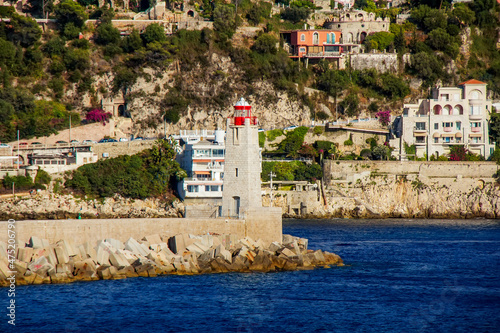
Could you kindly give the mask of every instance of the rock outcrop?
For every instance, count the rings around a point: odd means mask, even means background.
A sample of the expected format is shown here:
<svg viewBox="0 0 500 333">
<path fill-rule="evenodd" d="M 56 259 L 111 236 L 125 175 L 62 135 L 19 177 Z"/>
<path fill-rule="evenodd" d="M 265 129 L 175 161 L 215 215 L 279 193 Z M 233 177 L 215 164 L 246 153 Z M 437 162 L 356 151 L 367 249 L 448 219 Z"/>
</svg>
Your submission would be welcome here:
<svg viewBox="0 0 500 333">
<path fill-rule="evenodd" d="M 182 234 L 171 236 L 149 235 L 138 241 L 131 238 L 124 243 L 115 239 L 106 239 L 98 241 L 95 247 L 88 243 L 77 246 L 70 241 L 62 240 L 50 245 L 47 240 L 31 237 L 27 244 L 18 244 L 15 258 L 7 254 L 7 244 L 0 242 L 0 286 L 10 286 L 14 280 L 16 285 L 63 283 L 98 280 L 119 279 L 131 277 L 153 277 L 166 274 L 189 274 L 235 272 L 258 272 L 285 271 L 318 267 L 328 267 L 332 265 L 343 266 L 343 260 L 333 253 L 309 250 L 307 239 L 284 235 L 282 243 L 274 242 L 267 246 L 260 240 L 255 241 L 248 237 L 237 241 L 232 235 L 209 235 L 197 236 Z"/>
</svg>

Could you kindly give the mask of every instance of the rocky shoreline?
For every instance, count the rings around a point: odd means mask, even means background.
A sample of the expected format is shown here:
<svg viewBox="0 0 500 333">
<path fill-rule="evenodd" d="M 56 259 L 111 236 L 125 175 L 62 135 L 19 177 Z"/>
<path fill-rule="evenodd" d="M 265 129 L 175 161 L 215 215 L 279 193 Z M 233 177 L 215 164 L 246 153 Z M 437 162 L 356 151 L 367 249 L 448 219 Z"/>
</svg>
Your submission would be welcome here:
<svg viewBox="0 0 500 333">
<path fill-rule="evenodd" d="M 338 255 L 324 251 L 308 249 L 308 240 L 284 234 L 282 243 L 274 242 L 268 245 L 259 240 L 255 241 L 248 237 L 237 241 L 233 235 L 207 235 L 199 236 L 180 234 L 171 237 L 156 235 L 147 236 L 138 241 L 130 237 L 125 243 L 111 238 L 98 241 L 97 246 L 87 243 L 78 246 L 67 240 L 61 240 L 54 244 L 49 244 L 48 240 L 32 237 L 27 244 L 17 244 L 16 260 L 7 256 L 7 244 L 0 242 L 0 286 L 7 287 L 12 284 L 25 285 L 68 283 L 80 281 L 119 279 L 134 277 L 152 277 L 168 274 L 199 274 L 237 272 L 268 272 L 313 269 L 317 267 L 329 268 L 330 265 L 343 266 L 343 261 Z M 11 271 L 15 272 L 14 279 Z"/>
</svg>

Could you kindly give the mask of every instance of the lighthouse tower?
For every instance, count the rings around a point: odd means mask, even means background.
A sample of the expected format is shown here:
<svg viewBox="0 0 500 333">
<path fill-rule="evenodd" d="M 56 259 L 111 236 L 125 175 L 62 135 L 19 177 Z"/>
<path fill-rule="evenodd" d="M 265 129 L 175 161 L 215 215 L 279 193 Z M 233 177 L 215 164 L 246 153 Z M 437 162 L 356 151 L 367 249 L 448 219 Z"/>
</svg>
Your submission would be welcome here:
<svg viewBox="0 0 500 333">
<path fill-rule="evenodd" d="M 252 112 L 251 107 L 243 97 L 234 105 L 234 116 L 227 119 L 227 127 L 225 149 L 225 159 L 223 189 L 223 197 L 220 215 L 226 217 L 240 217 L 250 208 L 257 208 L 262 207 L 261 188 L 261 158 L 258 140 L 258 126 L 257 117 L 252 116 Z"/>
</svg>

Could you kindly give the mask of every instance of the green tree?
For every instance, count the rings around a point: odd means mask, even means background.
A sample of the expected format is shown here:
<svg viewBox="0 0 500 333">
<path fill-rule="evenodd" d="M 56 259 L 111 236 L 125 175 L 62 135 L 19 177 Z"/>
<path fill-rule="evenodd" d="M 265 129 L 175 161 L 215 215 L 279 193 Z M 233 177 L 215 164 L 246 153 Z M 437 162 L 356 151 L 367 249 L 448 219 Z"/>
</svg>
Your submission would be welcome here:
<svg viewBox="0 0 500 333">
<path fill-rule="evenodd" d="M 490 141 L 496 143 L 496 145 L 500 147 L 500 113 L 494 112 L 493 111 L 490 115 L 489 126 L 489 133 Z"/>
<path fill-rule="evenodd" d="M 89 18 L 84 8 L 78 3 L 71 0 L 64 0 L 55 6 L 54 11 L 56 19 L 61 31 L 64 32 L 67 25 L 70 24 L 79 31 L 83 28 L 85 21 Z"/>
<path fill-rule="evenodd" d="M 217 33 L 221 41 L 225 41 L 231 38 L 236 31 L 235 12 L 234 7 L 228 5 L 218 4 L 215 8 L 213 15 L 214 25 L 213 23 L 214 29 Z"/>
<path fill-rule="evenodd" d="M 337 109 L 337 99 L 343 91 L 348 87 L 349 79 L 345 71 L 333 70 L 328 70 L 322 74 L 318 80 L 318 88 L 326 92 L 334 98 L 334 105 L 336 111 Z"/>
<path fill-rule="evenodd" d="M 0 142 L 7 142 L 15 140 L 16 132 L 13 123 L 15 112 L 14 107 L 8 102 L 4 100 L 0 99 Z"/>
<path fill-rule="evenodd" d="M 452 13 L 456 16 L 462 26 L 468 26 L 474 23 L 475 19 L 475 14 L 467 5 L 462 3 L 454 4 L 454 8 Z"/>
<path fill-rule="evenodd" d="M 8 69 L 13 67 L 15 62 L 16 62 L 16 49 L 14 45 L 10 42 L 0 38 L 0 67 L 4 70 L 8 70 Z"/>
<path fill-rule="evenodd" d="M 258 37 L 253 46 L 252 49 L 257 52 L 263 54 L 276 54 L 277 52 L 276 44 L 278 42 L 276 38 L 269 34 L 262 34 L 262 35 Z"/>
<path fill-rule="evenodd" d="M 307 19 L 311 12 L 309 8 L 303 7 L 298 7 L 292 6 L 284 9 L 281 13 L 281 17 L 282 19 L 296 23 L 303 21 Z"/>
<path fill-rule="evenodd" d="M 424 82 L 427 86 L 431 86 L 441 75 L 443 66 L 441 62 L 434 54 L 430 54 L 425 52 L 420 52 L 412 56 L 411 69 L 415 72 L 416 76 L 424 80 Z"/>
<path fill-rule="evenodd" d="M 96 32 L 95 42 L 101 45 L 116 44 L 120 42 L 120 31 L 116 28 L 110 23 L 102 23 L 97 27 Z"/>
<path fill-rule="evenodd" d="M 365 40 L 366 41 L 364 42 L 369 44 L 371 49 L 377 49 L 381 51 L 386 50 L 390 46 L 394 44 L 394 40 L 395 36 L 393 33 L 382 31 L 383 32 L 378 32 L 368 36 Z M 374 43 L 371 42 L 376 42 Z"/>
<path fill-rule="evenodd" d="M 138 50 L 143 47 L 143 43 L 139 32 L 137 29 L 133 29 L 129 36 L 123 39 L 122 47 L 126 52 L 131 53 Z"/>
<path fill-rule="evenodd" d="M 356 93 L 350 93 L 340 104 L 341 107 L 344 111 L 344 113 L 351 117 L 355 116 L 359 114 L 358 105 L 359 107 L 359 99 Z"/>
<path fill-rule="evenodd" d="M 54 1 L 52 0 L 27 0 L 26 4 L 25 4 L 24 8 L 31 13 L 34 17 L 43 18 L 47 18 L 48 14 L 52 12 L 54 9 Z"/>
<path fill-rule="evenodd" d="M 6 29 L 6 39 L 10 41 L 16 45 L 19 45 L 25 48 L 35 45 L 41 38 L 42 32 L 38 24 L 34 19 L 15 14 L 11 18 L 10 23 Z"/>
<path fill-rule="evenodd" d="M 154 42 L 158 42 L 162 43 L 166 41 L 166 36 L 165 31 L 163 27 L 156 23 L 154 23 L 147 26 L 142 36 L 146 44 L 152 43 Z"/>
</svg>

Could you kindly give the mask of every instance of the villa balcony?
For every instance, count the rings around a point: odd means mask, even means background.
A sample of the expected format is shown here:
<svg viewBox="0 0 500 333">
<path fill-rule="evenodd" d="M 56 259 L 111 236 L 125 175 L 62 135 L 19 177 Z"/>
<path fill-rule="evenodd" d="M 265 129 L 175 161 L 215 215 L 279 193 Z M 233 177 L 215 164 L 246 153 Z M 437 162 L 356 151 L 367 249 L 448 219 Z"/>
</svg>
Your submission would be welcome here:
<svg viewBox="0 0 500 333">
<path fill-rule="evenodd" d="M 445 132 L 451 132 L 453 129 L 453 127 L 444 127 L 443 130 Z"/>
<path fill-rule="evenodd" d="M 304 55 L 306 57 L 327 57 L 339 57 L 341 56 L 341 52 L 323 52 L 313 53 L 311 52 Z"/>
<path fill-rule="evenodd" d="M 476 133 L 480 133 L 481 131 L 481 127 L 472 127 L 471 130 L 471 132 Z"/>
<path fill-rule="evenodd" d="M 469 119 L 472 120 L 478 120 L 483 119 L 483 115 L 479 114 L 469 114 Z"/>
</svg>

